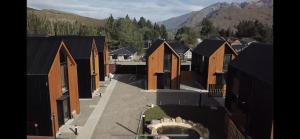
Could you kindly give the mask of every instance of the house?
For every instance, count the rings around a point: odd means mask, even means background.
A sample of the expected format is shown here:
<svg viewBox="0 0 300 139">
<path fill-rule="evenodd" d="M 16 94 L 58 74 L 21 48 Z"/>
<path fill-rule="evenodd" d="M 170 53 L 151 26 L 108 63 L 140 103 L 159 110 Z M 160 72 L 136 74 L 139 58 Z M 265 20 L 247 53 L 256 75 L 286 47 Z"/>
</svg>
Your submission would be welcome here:
<svg viewBox="0 0 300 139">
<path fill-rule="evenodd" d="M 94 37 L 96 44 L 98 52 L 99 62 L 99 69 L 100 77 L 100 81 L 105 81 L 105 77 L 108 77 L 109 75 L 109 54 L 108 49 L 107 38 L 104 36 L 94 36 Z"/>
<path fill-rule="evenodd" d="M 211 39 L 206 39 L 201 42 L 201 43 L 197 45 L 197 47 L 193 49 L 192 56 L 192 71 L 195 73 L 196 81 L 202 85 L 203 89 L 207 89 L 210 90 L 214 88 L 217 88 L 223 90 L 222 95 L 226 95 L 224 91 L 226 86 L 225 83 L 224 79 L 224 75 L 227 71 L 229 62 L 236 58 L 238 54 L 235 51 L 227 42 L 223 40 Z"/>
<path fill-rule="evenodd" d="M 255 39 L 247 37 L 242 38 L 240 40 L 241 44 L 248 46 L 252 43 L 257 42 Z"/>
<path fill-rule="evenodd" d="M 27 69 L 26 73 L 27 83 L 27 129 L 27 134 L 37 136 L 53 136 L 64 123 L 76 116 L 80 113 L 78 94 L 77 66 L 73 58 L 65 44 L 61 39 L 44 37 L 27 37 L 27 57 L 26 61 Z"/>
<path fill-rule="evenodd" d="M 114 50 L 110 52 L 110 58 L 111 60 L 122 61 L 131 61 L 135 59 L 136 59 L 137 54 L 137 50 L 132 46 L 128 46 L 126 47 L 122 47 L 118 49 Z"/>
<path fill-rule="evenodd" d="M 236 45 L 231 45 L 232 48 L 239 54 L 248 47 L 248 45 L 242 44 L 238 44 Z"/>
<path fill-rule="evenodd" d="M 272 130 L 273 122 L 273 46 L 268 44 L 257 43 L 253 43 L 238 56 L 229 66 L 228 74 L 227 79 L 227 89 L 226 93 L 225 104 L 226 108 L 231 112 L 232 118 L 242 130 L 244 130 L 251 138 L 256 139 L 270 139 Z"/>
<path fill-rule="evenodd" d="M 94 38 L 95 37 L 87 36 L 55 36 L 58 38 L 62 38 L 62 39 L 65 43 L 70 51 L 70 52 L 74 58 L 77 64 L 78 78 L 79 98 L 92 98 L 92 93 L 96 90 L 100 88 L 99 77 L 99 63 L 98 52 Z"/>
<path fill-rule="evenodd" d="M 191 60 L 192 58 L 192 54 L 191 50 L 187 45 L 182 42 L 170 42 L 169 44 L 175 51 L 180 57 L 181 60 Z"/>
<path fill-rule="evenodd" d="M 147 82 L 146 80 L 147 87 L 145 87 L 149 90 L 164 89 L 180 89 L 180 57 L 175 51 L 166 41 L 159 39 L 158 38 L 146 52 L 147 77 Z"/>
</svg>

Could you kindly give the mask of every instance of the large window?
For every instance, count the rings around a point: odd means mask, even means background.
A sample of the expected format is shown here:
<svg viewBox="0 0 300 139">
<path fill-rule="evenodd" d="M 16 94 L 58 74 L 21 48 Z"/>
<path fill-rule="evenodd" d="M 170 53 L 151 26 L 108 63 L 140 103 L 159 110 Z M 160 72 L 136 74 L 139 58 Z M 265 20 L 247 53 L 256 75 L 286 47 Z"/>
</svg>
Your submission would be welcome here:
<svg viewBox="0 0 300 139">
<path fill-rule="evenodd" d="M 167 47 L 165 47 L 164 54 L 164 71 L 166 72 L 170 72 L 171 70 L 171 55 L 172 57 L 170 49 L 167 49 Z"/>
<path fill-rule="evenodd" d="M 230 63 L 231 59 L 231 54 L 225 54 L 224 58 L 223 71 L 226 72 L 227 72 L 229 63 Z"/>
<path fill-rule="evenodd" d="M 64 93 L 68 92 L 68 76 L 67 61 L 67 56 L 65 54 L 63 50 L 61 50 L 60 53 L 60 67 L 61 75 L 62 91 L 63 95 Z"/>
<path fill-rule="evenodd" d="M 216 76 L 216 83 L 217 85 L 221 85 L 225 84 L 224 76 L 223 75 L 225 74 L 221 73 L 217 73 Z"/>
</svg>

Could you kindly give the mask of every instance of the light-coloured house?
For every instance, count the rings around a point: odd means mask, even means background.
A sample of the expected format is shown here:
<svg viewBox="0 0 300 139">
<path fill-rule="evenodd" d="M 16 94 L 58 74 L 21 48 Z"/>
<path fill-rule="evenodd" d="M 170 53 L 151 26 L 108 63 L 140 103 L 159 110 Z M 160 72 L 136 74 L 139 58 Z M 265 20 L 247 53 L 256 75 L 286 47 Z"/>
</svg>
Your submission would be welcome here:
<svg viewBox="0 0 300 139">
<path fill-rule="evenodd" d="M 118 49 L 114 50 L 109 53 L 109 59 L 112 61 L 131 61 L 135 59 L 137 59 L 137 53 L 136 49 L 132 46 L 128 46 L 126 47 L 122 47 Z"/>
</svg>

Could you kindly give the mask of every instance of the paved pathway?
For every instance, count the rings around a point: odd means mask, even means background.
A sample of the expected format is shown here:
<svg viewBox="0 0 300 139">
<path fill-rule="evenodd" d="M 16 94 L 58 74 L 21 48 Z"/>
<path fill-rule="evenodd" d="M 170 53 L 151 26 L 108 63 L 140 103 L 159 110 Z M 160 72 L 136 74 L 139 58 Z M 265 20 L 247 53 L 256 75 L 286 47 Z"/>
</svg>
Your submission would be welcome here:
<svg viewBox="0 0 300 139">
<path fill-rule="evenodd" d="M 112 93 L 112 95 L 103 113 L 101 118 L 98 122 L 94 121 L 97 124 L 92 135 L 92 139 L 132 139 L 136 138 L 133 136 L 137 131 L 140 115 L 143 110 L 150 104 L 156 102 L 156 97 L 155 93 L 150 93 L 140 92 L 142 83 L 135 80 L 131 80 L 133 75 L 118 75 L 118 81 L 116 86 Z M 130 135 L 132 136 L 125 136 Z"/>
<path fill-rule="evenodd" d="M 92 135 L 97 124 L 97 123 L 102 115 L 104 110 L 117 83 L 117 80 L 113 79 L 108 87 L 106 88 L 105 93 L 103 93 L 101 98 L 97 105 L 96 105 L 94 110 L 89 117 L 85 123 L 83 127 L 82 127 L 78 130 L 79 134 L 77 138 L 78 139 L 90 139 Z"/>
</svg>

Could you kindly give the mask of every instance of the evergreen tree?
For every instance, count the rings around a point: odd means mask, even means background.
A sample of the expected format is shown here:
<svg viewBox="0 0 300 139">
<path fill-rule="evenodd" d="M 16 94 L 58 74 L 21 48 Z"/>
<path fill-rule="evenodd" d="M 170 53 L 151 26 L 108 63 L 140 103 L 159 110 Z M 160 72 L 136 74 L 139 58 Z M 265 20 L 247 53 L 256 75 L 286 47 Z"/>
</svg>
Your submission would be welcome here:
<svg viewBox="0 0 300 139">
<path fill-rule="evenodd" d="M 200 37 L 203 39 L 208 38 L 212 36 L 217 34 L 217 29 L 213 26 L 212 22 L 205 18 L 204 18 L 200 25 L 201 28 L 200 33 Z"/>
<path fill-rule="evenodd" d="M 140 19 L 138 23 L 139 27 L 142 28 L 146 26 L 146 19 L 144 17 L 140 17 Z"/>
</svg>

